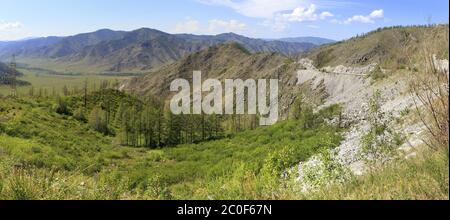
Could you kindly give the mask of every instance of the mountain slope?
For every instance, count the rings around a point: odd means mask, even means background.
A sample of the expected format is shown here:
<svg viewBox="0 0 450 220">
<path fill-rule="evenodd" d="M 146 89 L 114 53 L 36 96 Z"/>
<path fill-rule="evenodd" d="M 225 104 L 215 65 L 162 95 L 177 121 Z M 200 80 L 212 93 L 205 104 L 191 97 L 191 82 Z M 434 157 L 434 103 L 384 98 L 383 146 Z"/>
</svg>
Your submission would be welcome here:
<svg viewBox="0 0 450 220">
<path fill-rule="evenodd" d="M 0 59 L 5 59 L 15 53 L 24 62 L 39 67 L 53 69 L 63 72 L 78 71 L 103 72 L 145 71 L 149 69 L 154 69 L 166 64 L 176 61 L 189 54 L 206 48 L 215 45 L 227 42 L 239 42 L 251 52 L 277 52 L 286 55 L 297 55 L 316 46 L 309 43 L 293 43 L 278 41 L 267 41 L 249 38 L 231 33 L 212 36 L 200 36 L 184 34 L 173 35 L 156 30 L 145 28 L 129 32 L 119 32 L 108 30 L 100 30 L 96 32 L 61 38 L 43 38 L 9 44 L 0 50 Z"/>
<path fill-rule="evenodd" d="M 4 59 L 9 57 L 13 54 L 20 57 L 43 58 L 57 58 L 71 55 L 80 51 L 85 47 L 99 43 L 100 42 L 122 38 L 125 32 L 103 29 L 95 32 L 82 34 L 66 37 L 53 37 L 37 38 L 29 40 L 25 40 L 14 42 L 9 42 L 1 48 L 0 54 L 0 58 Z"/>
<path fill-rule="evenodd" d="M 251 53 L 260 52 L 276 52 L 285 55 L 295 55 L 299 53 L 312 48 L 315 47 L 312 43 L 306 42 L 287 42 L 278 40 L 268 41 L 260 39 L 256 39 L 250 38 L 232 33 L 225 33 L 214 36 L 201 36 L 181 34 L 180 36 L 187 40 L 203 41 L 210 42 L 220 43 L 231 42 L 235 42 L 240 44 L 247 48 Z"/>
<path fill-rule="evenodd" d="M 319 67 L 343 65 L 352 66 L 364 66 L 373 63 L 377 63 L 386 68 L 392 69 L 409 66 L 412 63 L 420 63 L 421 58 L 417 55 L 425 50 L 438 48 L 438 58 L 443 59 L 448 59 L 448 25 L 441 25 L 436 27 L 398 27 L 379 29 L 370 33 L 344 41 L 314 49 L 303 56 L 313 60 L 315 65 Z"/>
<path fill-rule="evenodd" d="M 47 37 L 43 38 L 38 38 L 25 41 L 8 42 L 1 48 L 0 53 L 0 59 L 2 60 L 9 59 L 13 54 L 23 56 L 21 57 L 36 56 L 41 56 L 44 49 L 49 47 L 49 46 L 57 44 L 62 38 L 60 37 Z"/>
<path fill-rule="evenodd" d="M 173 80 L 179 78 L 183 78 L 191 81 L 192 77 L 193 71 L 197 70 L 202 71 L 202 80 L 209 78 L 222 80 L 227 79 L 279 79 L 280 107 L 285 114 L 287 107 L 293 103 L 295 99 L 299 94 L 299 88 L 295 87 L 297 80 L 297 72 L 299 65 L 291 59 L 276 53 L 260 53 L 252 54 L 239 44 L 235 43 L 227 43 L 220 45 L 214 46 L 190 55 L 175 63 L 143 76 L 134 78 L 123 83 L 122 89 L 129 92 L 141 95 L 149 94 L 164 98 L 170 96 L 170 85 Z"/>
</svg>

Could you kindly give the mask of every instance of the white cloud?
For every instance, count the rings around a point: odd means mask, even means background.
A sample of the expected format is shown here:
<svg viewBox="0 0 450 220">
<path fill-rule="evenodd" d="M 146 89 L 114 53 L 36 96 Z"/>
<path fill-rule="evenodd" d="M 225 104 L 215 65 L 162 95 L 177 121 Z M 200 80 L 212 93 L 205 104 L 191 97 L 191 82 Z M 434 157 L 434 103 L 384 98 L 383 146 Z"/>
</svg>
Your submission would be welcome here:
<svg viewBox="0 0 450 220">
<path fill-rule="evenodd" d="M 278 14 L 282 12 L 295 10 L 301 6 L 305 6 L 313 4 L 321 8 L 330 8 L 347 7 L 350 5 L 354 5 L 354 3 L 342 1 L 330 0 L 196 0 L 197 2 L 208 5 L 224 6 L 232 9 L 236 12 L 240 14 L 248 17 L 257 18 L 262 18 L 269 19 L 273 18 Z M 333 15 L 329 12 L 324 12 L 321 18 L 332 17 Z"/>
<path fill-rule="evenodd" d="M 196 0 L 199 2 L 205 4 L 212 5 L 216 5 L 228 7 L 232 9 L 238 13 L 248 17 L 257 18 L 272 18 L 277 13 L 283 11 L 292 10 L 300 5 L 304 5 L 308 0 L 238 0 L 240 1 L 232 0 Z"/>
<path fill-rule="evenodd" d="M 380 10 L 375 10 L 371 13 L 370 14 L 365 16 L 361 15 L 356 15 L 352 17 L 347 19 L 340 23 L 346 24 L 350 24 L 355 22 L 366 23 L 375 23 L 375 19 L 379 19 L 384 17 L 384 10 L 382 9 L 378 9 Z"/>
<path fill-rule="evenodd" d="M 16 29 L 20 29 L 22 26 L 23 25 L 19 22 L 10 22 L 0 21 L 0 31 L 7 31 Z"/>
<path fill-rule="evenodd" d="M 373 11 L 370 15 L 371 18 L 383 18 L 384 16 L 384 10 L 380 9 L 378 10 Z"/>
<path fill-rule="evenodd" d="M 180 22 L 175 26 L 174 31 L 176 33 L 198 33 L 201 31 L 200 22 L 191 18 L 187 17 L 184 21 Z"/>
<path fill-rule="evenodd" d="M 330 12 L 326 11 L 322 12 L 318 12 L 317 9 L 318 8 L 315 4 L 311 4 L 308 8 L 303 6 L 297 7 L 290 12 L 286 13 L 277 13 L 273 19 L 268 19 L 262 24 L 266 26 L 271 26 L 273 31 L 278 32 L 282 32 L 289 27 L 291 22 L 311 22 L 320 20 L 324 20 L 335 16 Z M 317 25 L 309 25 L 310 28 L 317 28 Z"/>
<path fill-rule="evenodd" d="M 334 17 L 334 16 L 331 12 L 325 11 L 326 12 L 322 12 L 320 15 L 320 19 L 324 20 L 325 19 L 329 17 Z"/>
<path fill-rule="evenodd" d="M 21 22 L 8 22 L 1 20 L 0 21 L 0 41 L 18 40 L 32 35 L 29 31 L 26 30 Z"/>
<path fill-rule="evenodd" d="M 290 26 L 290 23 L 297 22 L 312 22 L 322 20 L 327 20 L 335 16 L 331 11 L 321 11 L 324 9 L 346 7 L 354 3 L 352 3 L 334 0 L 196 0 L 197 2 L 208 5 L 228 7 L 238 13 L 247 17 L 254 18 L 264 19 L 260 24 L 272 29 L 275 32 L 282 32 Z M 378 16 L 375 12 L 374 16 Z"/>
<path fill-rule="evenodd" d="M 294 21 L 298 22 L 309 21 L 313 21 L 317 20 L 319 16 L 316 13 L 316 7 L 314 4 L 309 7 L 310 8 L 302 7 L 298 7 L 293 10 L 292 13 L 286 14 L 281 14 L 280 16 L 287 21 Z"/>
<path fill-rule="evenodd" d="M 333 17 L 334 15 L 330 12 L 326 11 L 319 14 L 317 14 L 317 6 L 313 4 L 312 4 L 308 7 L 310 8 L 304 7 L 298 7 L 294 9 L 291 13 L 280 15 L 288 21 L 295 21 L 299 22 L 308 21 L 315 21 L 319 19 L 323 20 L 329 17 Z"/>
<path fill-rule="evenodd" d="M 227 21 L 215 19 L 214 20 L 210 20 L 209 23 L 208 31 L 210 34 L 214 34 L 228 32 L 242 33 L 246 31 L 247 29 L 247 25 L 236 20 L 231 20 Z"/>
<path fill-rule="evenodd" d="M 173 30 L 174 33 L 179 33 L 202 34 L 216 34 L 228 32 L 240 33 L 242 34 L 248 32 L 248 27 L 246 24 L 236 20 L 222 20 L 218 19 L 208 20 L 207 24 L 203 24 L 199 21 L 188 17 L 183 21 L 176 24 Z"/>
<path fill-rule="evenodd" d="M 277 19 L 267 19 L 263 22 L 259 24 L 261 25 L 269 28 L 274 32 L 275 32 L 279 33 L 285 31 L 289 26 L 288 22 L 280 18 L 275 18 Z"/>
<path fill-rule="evenodd" d="M 334 23 L 338 24 L 343 23 L 337 19 L 331 19 L 330 22 L 333 23 Z"/>
</svg>

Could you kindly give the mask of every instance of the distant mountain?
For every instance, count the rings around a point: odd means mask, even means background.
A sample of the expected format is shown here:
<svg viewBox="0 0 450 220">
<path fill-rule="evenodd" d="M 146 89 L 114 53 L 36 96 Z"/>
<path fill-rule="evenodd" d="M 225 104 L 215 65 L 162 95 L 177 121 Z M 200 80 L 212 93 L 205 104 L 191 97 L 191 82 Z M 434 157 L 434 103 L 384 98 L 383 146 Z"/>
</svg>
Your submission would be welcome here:
<svg viewBox="0 0 450 220">
<path fill-rule="evenodd" d="M 187 40 L 198 41 L 202 41 L 220 43 L 231 42 L 235 42 L 240 44 L 247 48 L 251 53 L 260 52 L 276 52 L 285 55 L 295 55 L 306 50 L 312 49 L 315 45 L 305 42 L 288 42 L 276 40 L 271 41 L 267 41 L 262 39 L 258 39 L 250 38 L 232 33 L 226 33 L 213 36 L 203 36 L 191 35 L 183 34 L 177 35 Z"/>
<path fill-rule="evenodd" d="M 18 42 L 10 43 L 0 49 L 0 59 L 4 60 L 14 54 L 20 59 L 32 62 L 34 66 L 44 62 L 46 68 L 59 67 L 58 71 L 74 71 L 97 72 L 108 71 L 115 72 L 138 71 L 146 71 L 150 69 L 154 69 L 178 60 L 187 55 L 214 45 L 230 42 L 238 42 L 251 52 L 275 52 L 286 55 L 296 55 L 316 47 L 310 43 L 303 43 L 276 41 L 268 41 L 249 38 L 232 33 L 222 34 L 213 36 L 208 35 L 170 34 L 153 29 L 143 28 L 129 32 L 104 30 L 67 37 L 55 37 L 41 38 Z"/>
<path fill-rule="evenodd" d="M 293 38 L 284 38 L 278 39 L 279 41 L 288 42 L 305 43 L 309 43 L 320 46 L 321 45 L 328 44 L 336 42 L 335 40 L 325 38 L 315 37 L 297 37 Z"/>
<path fill-rule="evenodd" d="M 34 54 L 37 54 L 41 52 L 41 49 L 43 49 L 51 45 L 53 45 L 60 41 L 63 38 L 59 37 L 47 37 L 43 38 L 39 38 L 23 41 L 4 42 L 4 46 L 1 48 L 0 53 L 0 59 L 3 60 L 9 59 L 13 54 L 19 55 L 19 54 L 24 57 L 26 56 L 30 56 Z"/>
<path fill-rule="evenodd" d="M 52 37 L 38 38 L 13 42 L 9 42 L 6 46 L 4 46 L 0 52 L 0 57 L 3 59 L 14 54 L 19 57 L 42 58 L 58 58 L 75 54 L 81 51 L 84 47 L 97 44 L 103 41 L 113 40 L 122 38 L 125 32 L 103 29 L 95 32 L 66 37 Z"/>
</svg>

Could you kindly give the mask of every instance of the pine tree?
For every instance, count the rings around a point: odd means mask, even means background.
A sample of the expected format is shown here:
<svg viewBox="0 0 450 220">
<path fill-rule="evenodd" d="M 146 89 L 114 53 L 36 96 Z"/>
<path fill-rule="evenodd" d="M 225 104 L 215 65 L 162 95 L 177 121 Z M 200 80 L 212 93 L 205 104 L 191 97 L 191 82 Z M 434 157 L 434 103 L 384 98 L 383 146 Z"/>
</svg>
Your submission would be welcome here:
<svg viewBox="0 0 450 220">
<path fill-rule="evenodd" d="M 109 133 L 108 125 L 107 125 L 105 117 L 105 111 L 104 111 L 99 107 L 95 107 L 91 112 L 88 119 L 89 123 L 90 126 L 95 130 L 106 135 L 110 134 Z"/>
<path fill-rule="evenodd" d="M 83 96 L 84 102 L 84 108 L 87 109 L 87 99 L 88 85 L 88 81 L 89 80 L 85 79 L 84 86 L 84 98 Z"/>
</svg>

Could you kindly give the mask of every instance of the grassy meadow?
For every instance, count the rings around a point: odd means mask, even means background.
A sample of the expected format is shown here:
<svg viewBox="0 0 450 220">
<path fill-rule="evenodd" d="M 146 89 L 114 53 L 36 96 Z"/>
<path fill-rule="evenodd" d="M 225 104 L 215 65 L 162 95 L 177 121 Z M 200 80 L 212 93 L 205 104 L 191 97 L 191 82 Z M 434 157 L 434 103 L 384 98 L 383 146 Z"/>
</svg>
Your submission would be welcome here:
<svg viewBox="0 0 450 220">
<path fill-rule="evenodd" d="M 124 79 L 127 77 L 89 74 L 76 74 L 72 75 L 68 74 L 64 75 L 64 74 L 57 75 L 45 70 L 33 69 L 17 69 L 25 75 L 17 79 L 31 83 L 31 86 L 21 86 L 17 87 L 17 91 L 20 96 L 28 96 L 32 87 L 35 94 L 39 94 L 39 90 L 46 91 L 48 95 L 52 94 L 54 89 L 57 94 L 61 94 L 65 85 L 69 90 L 78 89 L 83 89 L 86 79 L 89 83 L 88 87 L 91 90 L 99 88 L 101 83 L 106 80 L 113 84 L 117 80 L 119 81 Z M 9 95 L 11 91 L 10 86 L 6 85 L 0 85 L 0 94 L 5 96 Z"/>
</svg>

